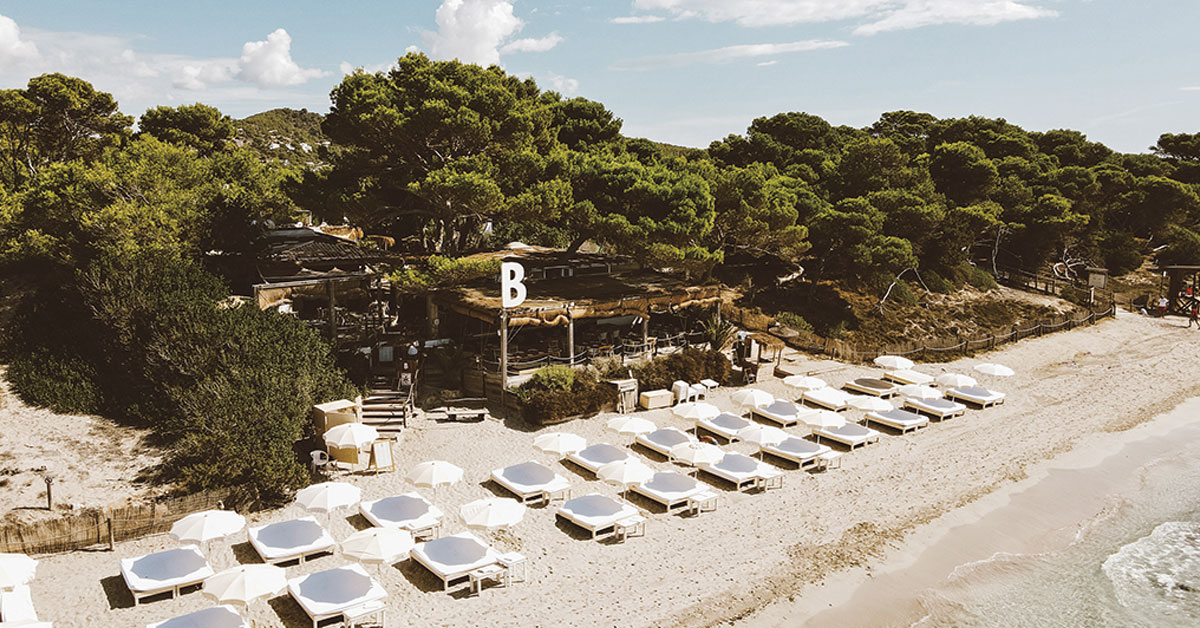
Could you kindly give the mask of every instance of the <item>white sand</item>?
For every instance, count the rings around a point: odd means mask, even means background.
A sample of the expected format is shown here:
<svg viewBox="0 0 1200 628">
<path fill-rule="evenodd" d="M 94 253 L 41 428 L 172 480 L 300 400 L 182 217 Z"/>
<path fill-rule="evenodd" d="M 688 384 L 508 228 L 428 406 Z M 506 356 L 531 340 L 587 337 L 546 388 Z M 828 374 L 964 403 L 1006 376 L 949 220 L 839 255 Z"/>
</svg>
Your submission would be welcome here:
<svg viewBox="0 0 1200 628">
<path fill-rule="evenodd" d="M 406 564 L 387 570 L 382 581 L 389 594 L 389 625 L 594 626 L 709 625 L 740 616 L 839 570 L 876 561 L 878 552 L 921 524 L 1025 475 L 1026 466 L 1065 450 L 1087 433 L 1128 429 L 1200 390 L 1200 333 L 1182 329 L 1182 322 L 1126 315 L 1094 327 L 1025 341 L 985 357 L 1015 367 L 1017 375 L 994 386 L 1009 393 L 1008 403 L 902 437 L 892 436 L 845 456 L 842 469 L 815 475 L 789 470 L 784 489 L 764 494 L 737 494 L 718 486 L 720 510 L 694 519 L 652 511 L 646 536 L 616 546 L 580 539 L 555 522 L 554 508 L 534 508 L 498 545 L 528 555 L 532 581 L 467 599 L 441 592 L 423 569 Z M 40 615 L 58 626 L 139 626 L 211 605 L 199 592 L 134 607 L 119 577 L 118 559 L 171 547 L 170 539 L 162 536 L 118 545 L 117 552 L 78 553 L 44 558 L 32 591 Z M 530 446 L 534 435 L 521 425 L 491 421 L 480 424 L 442 425 L 419 423 L 394 448 L 400 471 L 375 477 L 355 476 L 367 499 L 413 490 L 402 478 L 409 465 L 428 459 L 446 459 L 466 468 L 465 482 L 437 493 L 421 489 L 448 513 L 444 535 L 462 530 L 456 515 L 459 505 L 499 491 L 485 480 L 492 469 L 527 460 L 550 461 Z M 251 606 L 256 626 L 309 626 L 298 606 L 285 596 Z M 622 444 L 617 435 L 604 431 L 604 416 L 561 426 L 590 440 Z M 595 491 L 615 495 L 615 490 L 555 462 L 554 469 L 571 479 L 576 496 Z M 338 555 L 287 568 L 290 576 L 326 569 L 346 562 Z M 823 376 L 833 384 L 878 371 L 861 367 L 846 367 Z M 976 359 L 948 365 L 919 365 L 924 372 L 968 371 Z M 334 518 L 332 535 L 343 539 L 361 519 Z M 662 425 L 691 426 L 661 410 L 642 414 Z M 300 514 L 294 509 L 257 514 L 256 521 L 281 521 Z M 240 539 L 233 549 L 241 560 L 254 560 L 253 551 Z M 216 552 L 217 568 L 233 564 L 229 548 Z M 759 386 L 780 395 L 790 392 L 776 379 Z M 727 389 L 714 398 L 718 406 L 730 408 Z M 740 443 L 729 449 L 749 453 L 752 447 Z"/>
<path fill-rule="evenodd" d="M 144 497 L 156 491 L 152 486 L 133 482 L 140 471 L 158 462 L 158 453 L 142 441 L 149 432 L 116 425 L 105 419 L 93 416 L 59 414 L 24 404 L 12 390 L 0 370 L 0 482 L 7 481 L 0 489 L 0 514 L 5 514 L 5 520 L 32 521 L 60 516 L 71 508 L 112 506 L 128 499 Z M 50 474 L 54 480 L 52 489 L 56 512 L 47 511 L 43 474 Z"/>
</svg>

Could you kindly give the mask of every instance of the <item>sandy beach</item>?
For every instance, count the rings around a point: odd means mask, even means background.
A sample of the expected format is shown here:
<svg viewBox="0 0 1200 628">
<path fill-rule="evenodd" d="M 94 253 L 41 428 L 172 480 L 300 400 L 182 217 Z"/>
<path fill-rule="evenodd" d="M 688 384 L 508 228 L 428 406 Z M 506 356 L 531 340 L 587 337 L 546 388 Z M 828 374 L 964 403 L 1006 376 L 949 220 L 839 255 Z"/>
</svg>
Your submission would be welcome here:
<svg viewBox="0 0 1200 628">
<path fill-rule="evenodd" d="M 1092 327 L 1025 341 L 988 355 L 952 363 L 918 365 L 924 373 L 965 372 L 983 358 L 1013 366 L 1017 374 L 993 386 L 1008 393 L 1008 403 L 903 436 L 884 435 L 880 443 L 845 455 L 842 468 L 816 474 L 788 470 L 783 489 L 742 495 L 717 484 L 719 509 L 696 518 L 666 514 L 645 501 L 634 502 L 650 512 L 647 535 L 622 544 L 594 543 L 555 520 L 554 508 L 533 508 L 513 531 L 489 536 L 498 548 L 519 551 L 528 557 L 530 580 L 507 589 L 493 588 L 474 598 L 444 593 L 428 572 L 407 562 L 383 570 L 382 582 L 388 593 L 388 625 L 459 626 L 710 626 L 745 618 L 774 601 L 822 594 L 811 586 L 848 569 L 870 567 L 919 526 L 1026 477 L 1030 466 L 1068 450 L 1092 433 L 1124 431 L 1200 392 L 1200 334 L 1183 328 L 1184 321 L 1125 314 Z M 572 481 L 574 496 L 595 492 L 616 496 L 616 489 L 532 449 L 536 433 L 564 428 L 594 442 L 629 443 L 603 428 L 608 415 L 535 431 L 519 422 L 488 421 L 481 424 L 416 423 L 394 446 L 399 472 L 372 476 L 346 476 L 371 499 L 414 490 L 402 477 L 410 465 L 429 459 L 446 459 L 466 469 L 465 481 L 451 488 L 421 491 L 447 512 L 443 535 L 464 529 L 456 515 L 460 504 L 503 492 L 486 480 L 490 470 L 528 460 L 545 462 Z M 115 552 L 96 551 L 44 557 L 31 590 L 40 617 L 60 627 L 139 626 L 210 606 L 200 592 L 135 607 L 118 571 L 118 560 L 174 546 L 166 536 L 119 544 Z M 256 626 L 308 626 L 308 619 L 290 598 L 284 596 L 250 606 L 248 615 Z M 795 357 L 799 370 L 815 370 L 834 386 L 878 370 Z M 215 552 L 216 569 L 258 560 L 242 537 Z M 345 512 L 331 518 L 331 533 L 339 540 L 366 523 L 356 514 Z M 288 568 L 289 577 L 330 568 L 348 562 L 338 554 Z M 663 410 L 639 413 L 661 425 L 691 428 L 690 424 Z M 254 523 L 284 520 L 301 514 L 296 507 L 251 516 Z M 773 378 L 758 386 L 778 396 L 793 394 Z M 726 388 L 710 399 L 721 408 L 732 409 Z M 749 454 L 753 446 L 739 443 L 727 449 Z M 669 468 L 667 462 L 648 456 L 654 466 Z"/>
</svg>

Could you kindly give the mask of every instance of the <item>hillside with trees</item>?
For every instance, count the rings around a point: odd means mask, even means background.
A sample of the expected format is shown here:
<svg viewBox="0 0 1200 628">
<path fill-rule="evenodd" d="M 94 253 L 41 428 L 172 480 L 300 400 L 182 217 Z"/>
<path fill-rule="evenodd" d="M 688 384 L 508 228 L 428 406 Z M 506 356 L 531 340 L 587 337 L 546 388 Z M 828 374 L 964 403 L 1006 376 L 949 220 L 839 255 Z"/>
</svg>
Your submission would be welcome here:
<svg viewBox="0 0 1200 628">
<path fill-rule="evenodd" d="M 1028 131 L 999 118 L 941 118 L 913 111 L 886 112 L 868 128 L 837 127 L 815 115 L 791 111 L 755 119 L 745 132 L 714 141 L 706 150 L 682 149 L 622 135 L 622 120 L 598 102 L 548 91 L 503 71 L 407 54 L 389 72 L 348 74 L 333 91 L 328 115 L 279 108 L 237 122 L 206 105 L 152 108 L 141 116 L 138 133 L 112 97 L 77 78 L 54 74 L 35 77 L 25 88 L 0 91 L 0 267 L 17 312 L 1 346 L 14 388 L 30 402 L 74 412 L 95 412 L 155 429 L 172 450 L 161 478 L 192 489 L 232 483 L 276 495 L 304 478 L 292 444 L 306 435 L 308 406 L 350 391 L 329 344 L 287 315 L 227 305 L 228 281 L 209 261 L 210 252 L 253 255 L 262 224 L 292 220 L 301 209 L 334 222 L 345 216 L 370 233 L 394 237 L 399 250 L 436 259 L 436 276 L 456 277 L 456 258 L 513 241 L 574 249 L 589 244 L 692 279 L 770 286 L 746 304 L 791 320 L 848 306 L 860 320 L 884 297 L 915 304 L 914 294 L 990 289 L 998 266 L 1069 274 L 1089 265 L 1107 266 L 1115 276 L 1135 268 L 1155 249 L 1161 263 L 1200 263 L 1200 134 L 1164 134 L 1148 154 L 1120 154 L 1072 130 Z M 818 333 L 838 333 L 838 319 L 813 325 Z M 774 288 L 773 276 L 800 273 L 800 279 Z"/>
</svg>

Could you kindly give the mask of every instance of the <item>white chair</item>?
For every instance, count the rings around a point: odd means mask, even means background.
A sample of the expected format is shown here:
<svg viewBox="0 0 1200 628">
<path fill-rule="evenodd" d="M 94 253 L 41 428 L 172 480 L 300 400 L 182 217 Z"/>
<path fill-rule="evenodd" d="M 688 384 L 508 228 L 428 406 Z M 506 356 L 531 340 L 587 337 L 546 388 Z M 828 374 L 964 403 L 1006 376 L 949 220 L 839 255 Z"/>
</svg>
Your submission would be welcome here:
<svg viewBox="0 0 1200 628">
<path fill-rule="evenodd" d="M 326 451 L 322 450 L 314 450 L 310 452 L 311 460 L 310 468 L 312 473 L 315 474 L 317 469 L 325 467 L 330 462 L 330 458 Z"/>
<path fill-rule="evenodd" d="M 687 382 L 681 380 L 677 380 L 672 385 L 671 389 L 675 403 L 682 403 L 695 400 L 695 392 Z"/>
<path fill-rule="evenodd" d="M 694 399 L 698 400 L 707 398 L 708 388 L 702 384 L 692 384 L 690 387 L 690 391 Z"/>
</svg>

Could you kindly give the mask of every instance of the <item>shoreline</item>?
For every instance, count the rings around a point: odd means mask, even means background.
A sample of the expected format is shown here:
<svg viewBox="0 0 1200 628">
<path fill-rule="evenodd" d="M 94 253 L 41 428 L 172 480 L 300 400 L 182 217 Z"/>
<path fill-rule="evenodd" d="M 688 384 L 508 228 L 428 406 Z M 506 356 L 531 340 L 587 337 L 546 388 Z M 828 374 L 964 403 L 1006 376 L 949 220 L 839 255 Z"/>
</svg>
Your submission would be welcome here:
<svg viewBox="0 0 1200 628">
<path fill-rule="evenodd" d="M 1182 332 L 1173 322 L 1125 314 L 1097 325 L 1012 344 L 989 354 L 946 364 L 921 364 L 920 371 L 964 371 L 981 359 L 993 359 L 1017 368 L 1017 375 L 994 386 L 1010 394 L 1007 404 L 946 421 L 905 436 L 885 435 L 880 442 L 844 455 L 842 468 L 816 474 L 786 469 L 784 487 L 767 493 L 737 493 L 717 484 L 719 510 L 696 517 L 669 516 L 635 498 L 634 505 L 649 511 L 647 534 L 622 544 L 599 543 L 581 537 L 555 519 L 555 508 L 532 508 L 511 532 L 490 537 L 500 550 L 521 552 L 528 558 L 530 581 L 469 598 L 442 593 L 425 571 L 406 562 L 379 572 L 387 597 L 389 621 L 423 625 L 471 625 L 485 614 L 494 626 L 706 626 L 729 621 L 800 592 L 803 584 L 828 581 L 853 569 L 880 564 L 880 558 L 922 524 L 1025 478 L 1032 464 L 1075 447 L 1087 434 L 1124 429 L 1151 418 L 1164 403 L 1200 394 L 1193 374 L 1200 370 L 1200 334 Z M 569 480 L 575 497 L 595 492 L 616 497 L 616 489 L 532 449 L 536 434 L 563 429 L 595 442 L 627 446 L 630 442 L 604 429 L 607 414 L 547 429 L 495 420 L 474 424 L 417 423 L 393 447 L 397 473 L 346 476 L 370 499 L 415 490 L 402 478 L 409 466 L 427 459 L 445 459 L 465 468 L 463 483 L 425 493 L 446 513 L 443 536 L 464 529 L 457 516 L 459 505 L 502 492 L 486 480 L 492 469 L 538 459 Z M 174 546 L 162 535 L 118 544 L 116 552 L 85 552 L 45 557 L 31 590 L 41 618 L 61 626 L 144 625 L 212 605 L 199 593 L 134 606 L 120 580 L 117 561 Z M 307 618 L 287 595 L 251 606 L 247 617 L 258 626 L 303 626 Z M 812 359 L 801 368 L 838 368 L 824 376 L 833 385 L 879 372 L 873 368 Z M 241 537 L 217 550 L 218 569 L 258 559 Z M 356 513 L 344 510 L 328 520 L 333 537 L 340 540 L 364 523 Z M 348 562 L 337 554 L 287 568 L 291 578 Z M 296 506 L 250 515 L 251 526 L 300 516 Z M 664 410 L 637 413 L 663 426 L 692 427 Z M 789 392 L 779 380 L 769 379 L 756 386 L 780 397 Z M 729 388 L 714 393 L 713 403 L 731 409 Z M 657 469 L 672 466 L 635 449 Z M 740 442 L 725 449 L 746 453 L 754 448 Z"/>
<path fill-rule="evenodd" d="M 873 564 L 845 571 L 795 593 L 795 600 L 777 600 L 728 626 L 824 628 L 845 625 L 849 614 L 862 626 L 920 626 L 923 611 L 920 596 L 950 582 L 961 570 L 1005 556 L 1016 556 L 1060 550 L 1085 534 L 1090 526 L 1118 509 L 1117 503 L 1141 485 L 1141 467 L 1162 463 L 1168 450 L 1179 456 L 1180 443 L 1200 443 L 1200 397 L 1194 397 L 1128 430 L 1088 435 L 1069 451 L 1034 465 L 1027 479 L 1001 486 L 972 503 L 950 511 L 910 532 L 901 543 Z"/>
</svg>

